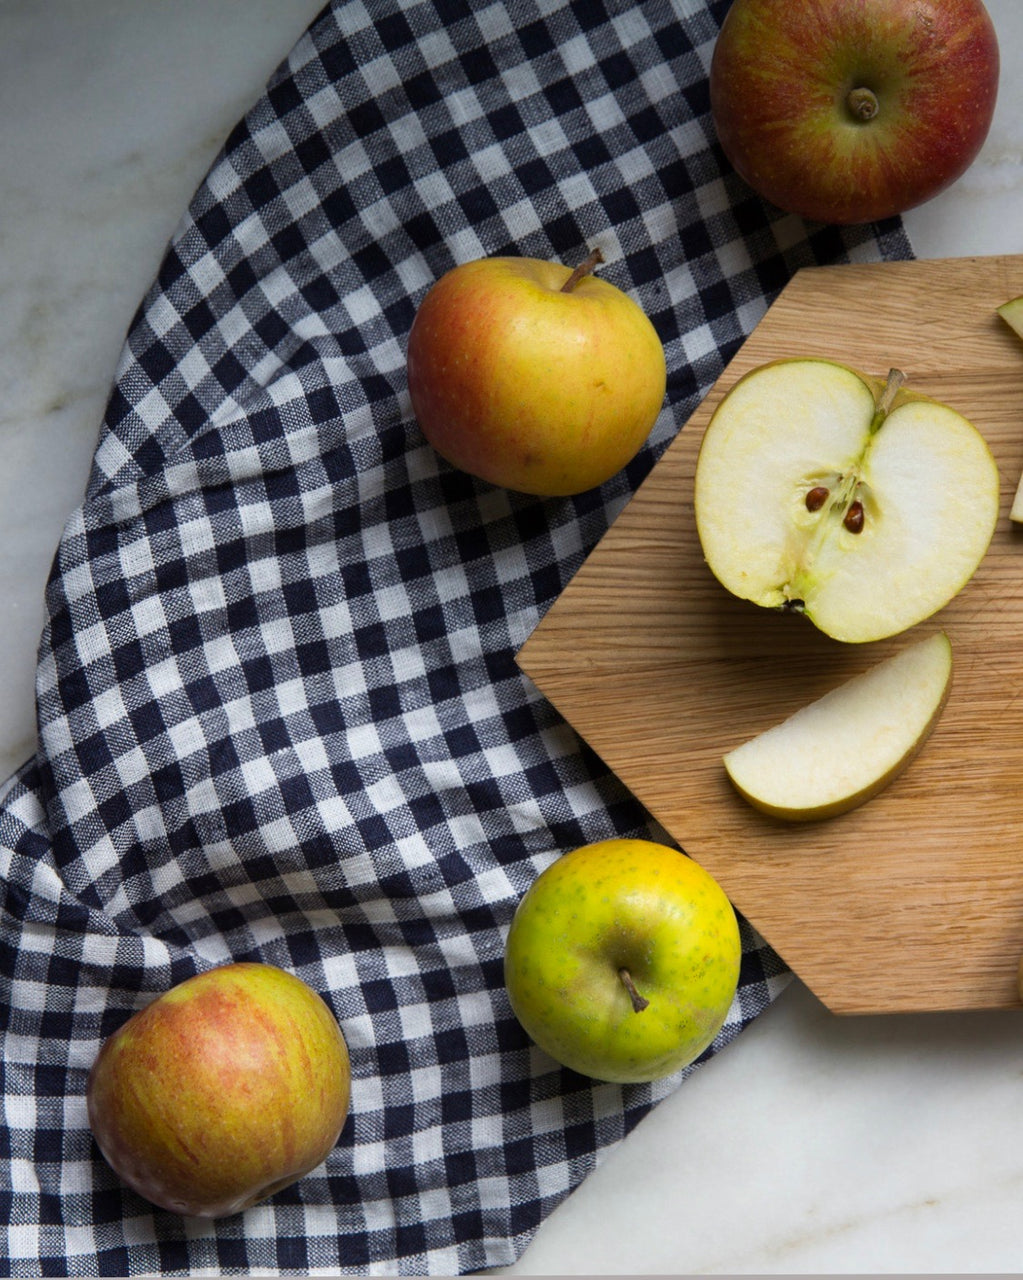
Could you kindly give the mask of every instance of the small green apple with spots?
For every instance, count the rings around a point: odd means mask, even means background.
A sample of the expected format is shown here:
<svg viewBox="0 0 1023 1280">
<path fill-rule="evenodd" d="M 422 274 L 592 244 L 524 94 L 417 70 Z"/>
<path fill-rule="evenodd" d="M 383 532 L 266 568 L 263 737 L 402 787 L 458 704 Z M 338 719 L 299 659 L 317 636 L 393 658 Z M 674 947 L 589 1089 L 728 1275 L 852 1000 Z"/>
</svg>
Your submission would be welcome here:
<svg viewBox="0 0 1023 1280">
<path fill-rule="evenodd" d="M 613 839 L 581 847 L 562 856 L 537 877 L 518 905 L 507 939 L 504 977 L 513 1013 L 536 1044 L 562 1065 L 599 1080 L 624 1083 L 651 1081 L 684 1069 L 710 1045 L 724 1023 L 737 989 L 742 947 L 735 913 L 724 891 L 708 872 L 680 851 L 656 842 L 637 839 Z"/>
</svg>

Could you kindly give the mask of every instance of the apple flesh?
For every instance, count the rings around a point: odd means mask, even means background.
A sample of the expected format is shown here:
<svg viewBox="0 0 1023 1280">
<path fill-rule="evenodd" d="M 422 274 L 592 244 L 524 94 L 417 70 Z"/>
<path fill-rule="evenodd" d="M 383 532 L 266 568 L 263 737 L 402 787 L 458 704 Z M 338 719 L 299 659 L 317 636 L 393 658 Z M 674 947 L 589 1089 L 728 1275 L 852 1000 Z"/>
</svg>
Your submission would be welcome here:
<svg viewBox="0 0 1023 1280">
<path fill-rule="evenodd" d="M 238 962 L 204 972 L 173 987 L 137 1013 L 103 1043 L 87 1082 L 87 1109 L 90 1128 L 105 1159 L 128 1186 L 158 1206 L 182 1215 L 214 1218 L 238 1212 L 293 1183 L 323 1161 L 339 1137 L 350 1105 L 350 1062 L 344 1038 L 334 1016 L 321 997 L 297 977 L 272 965 Z"/>
<path fill-rule="evenodd" d="M 998 313 L 1018 336 L 1023 338 L 1023 296 L 1018 296 L 1002 304 L 996 309 Z M 1023 523 L 1023 474 L 1019 479 L 1010 512 L 1010 519 L 1015 523 Z"/>
<path fill-rule="evenodd" d="M 952 649 L 946 634 L 939 632 L 913 643 L 801 709 L 787 719 L 724 755 L 725 768 L 737 791 L 757 809 L 788 821 L 806 821 L 834 817 L 866 802 L 887 786 L 913 759 L 929 735 L 946 703 L 952 676 Z"/>
<path fill-rule="evenodd" d="M 614 839 L 573 849 L 543 871 L 519 902 L 507 939 L 504 976 L 512 1008 L 521 1025 L 537 1045 L 562 1065 L 599 1080 L 623 1083 L 651 1081 L 683 1069 L 710 1045 L 726 1018 L 737 987 L 742 948 L 735 913 L 719 884 L 689 857 L 665 845 L 638 839 Z"/>
<path fill-rule="evenodd" d="M 973 424 L 951 408 L 905 388 L 896 370 L 886 384 L 831 360 L 811 358 L 775 361 L 750 371 L 729 390 L 714 412 L 699 450 L 695 481 L 695 518 L 704 556 L 713 574 L 734 595 L 764 607 L 802 611 L 824 633 L 844 642 L 869 642 L 902 632 L 941 609 L 968 582 L 988 549 L 999 514 L 999 473 L 988 446 Z"/>
<path fill-rule="evenodd" d="M 999 50 L 994 28 L 982 0 L 735 0 L 723 22 L 712 56 L 709 85 L 712 115 L 721 147 L 738 173 L 759 194 L 784 210 L 828 223 L 863 223 L 896 215 L 931 198 L 962 175 L 975 158 L 989 132 L 999 85 Z"/>
<path fill-rule="evenodd" d="M 664 348 L 650 319 L 626 293 L 591 273 L 601 256 L 597 250 L 578 268 L 525 257 L 493 257 L 462 264 L 445 273 L 428 291 L 417 311 L 408 340 L 407 375 L 413 411 L 427 441 L 452 465 L 497 486 L 534 495 L 567 496 L 599 486 L 632 460 L 650 433 L 662 405 L 667 384 Z"/>
</svg>

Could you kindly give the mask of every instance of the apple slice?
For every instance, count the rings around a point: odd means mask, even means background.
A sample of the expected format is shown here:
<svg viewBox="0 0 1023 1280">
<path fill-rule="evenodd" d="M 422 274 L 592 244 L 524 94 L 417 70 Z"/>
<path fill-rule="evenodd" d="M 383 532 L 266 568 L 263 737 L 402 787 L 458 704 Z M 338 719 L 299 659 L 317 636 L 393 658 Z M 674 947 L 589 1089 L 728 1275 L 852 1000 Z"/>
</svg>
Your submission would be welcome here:
<svg viewBox="0 0 1023 1280">
<path fill-rule="evenodd" d="M 919 751 L 944 708 L 951 682 L 952 650 L 946 634 L 940 631 L 912 644 L 794 713 L 791 717 L 724 755 L 724 765 L 734 786 L 756 809 L 793 822 L 833 817 L 862 804 L 888 785 Z"/>
<path fill-rule="evenodd" d="M 996 308 L 998 313 L 1014 331 L 1019 336 L 1023 339 L 1023 294 L 1006 302 Z M 1016 523 L 1023 523 L 1023 474 L 1021 474 L 1010 511 L 1010 519 Z"/>
<path fill-rule="evenodd" d="M 867 642 L 899 633 L 938 611 L 969 581 L 988 548 L 998 517 L 999 475 L 984 437 L 955 410 L 903 387 L 901 374 L 893 370 L 887 384 L 823 357 L 774 360 L 749 372 L 730 389 L 712 416 L 700 448 L 695 479 L 695 517 L 704 555 L 713 574 L 731 593 L 762 606 L 801 611 L 823 632 L 843 642 Z"/>
<path fill-rule="evenodd" d="M 1019 336 L 1023 337 L 1023 295 L 1014 298 L 1002 304 L 996 309 L 999 314 Z"/>
</svg>

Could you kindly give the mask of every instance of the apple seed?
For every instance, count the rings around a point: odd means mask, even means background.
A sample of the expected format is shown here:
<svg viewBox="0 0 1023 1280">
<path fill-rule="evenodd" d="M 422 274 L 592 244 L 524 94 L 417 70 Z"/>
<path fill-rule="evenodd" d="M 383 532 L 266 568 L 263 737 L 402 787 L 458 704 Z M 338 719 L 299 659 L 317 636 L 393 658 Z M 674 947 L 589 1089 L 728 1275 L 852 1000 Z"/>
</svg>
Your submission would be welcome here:
<svg viewBox="0 0 1023 1280">
<path fill-rule="evenodd" d="M 828 488 L 824 486 L 815 486 L 806 493 L 805 502 L 806 509 L 810 512 L 814 512 L 819 511 L 829 497 L 830 492 Z"/>
<path fill-rule="evenodd" d="M 864 508 L 862 502 L 857 499 L 852 502 L 843 519 L 844 526 L 850 533 L 857 534 L 862 532 L 864 525 Z"/>
</svg>

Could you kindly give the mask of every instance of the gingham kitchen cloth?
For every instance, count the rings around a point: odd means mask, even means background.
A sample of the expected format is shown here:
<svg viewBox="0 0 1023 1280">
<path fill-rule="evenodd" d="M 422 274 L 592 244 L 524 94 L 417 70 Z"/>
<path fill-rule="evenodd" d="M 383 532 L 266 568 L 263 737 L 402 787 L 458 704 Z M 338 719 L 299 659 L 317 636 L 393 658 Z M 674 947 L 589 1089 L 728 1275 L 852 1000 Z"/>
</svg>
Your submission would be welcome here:
<svg viewBox="0 0 1023 1280">
<path fill-rule="evenodd" d="M 516 667 L 513 656 L 794 270 L 803 265 L 912 256 L 899 222 L 848 230 L 806 225 L 759 202 L 726 166 L 708 116 L 707 68 L 725 4 L 678 0 L 338 0 L 320 15 L 230 137 L 186 213 L 129 331 L 82 505 L 69 519 L 52 567 L 38 666 L 39 751 L 9 783 L 0 805 L 0 1069 L 3 1079 L 0 1269 L 6 1274 L 458 1273 L 512 1262 L 545 1217 L 686 1073 L 652 1086 L 603 1086 L 563 1070 L 529 1043 L 512 1016 L 502 981 L 503 940 L 516 904 L 534 877 L 563 851 L 607 836 L 665 836 Z M 127 1191 L 101 1159 L 87 1129 L 83 1089 L 100 1041 L 155 995 L 202 968 L 248 957 L 288 967 L 325 995 L 341 1022 L 354 1060 L 353 1111 L 327 1164 L 262 1206 L 214 1224 L 176 1218 Z M 641 456 L 602 488 L 568 500 L 539 500 L 490 487 L 451 469 L 424 442 L 409 407 L 403 350 L 416 307 L 430 283 L 456 262 L 502 252 L 579 262 L 594 245 L 605 253 L 604 275 L 639 301 L 663 337 L 669 369 L 667 403 Z M 745 923 L 740 992 L 708 1059 L 772 1001 L 788 977 L 782 964 Z"/>
</svg>

